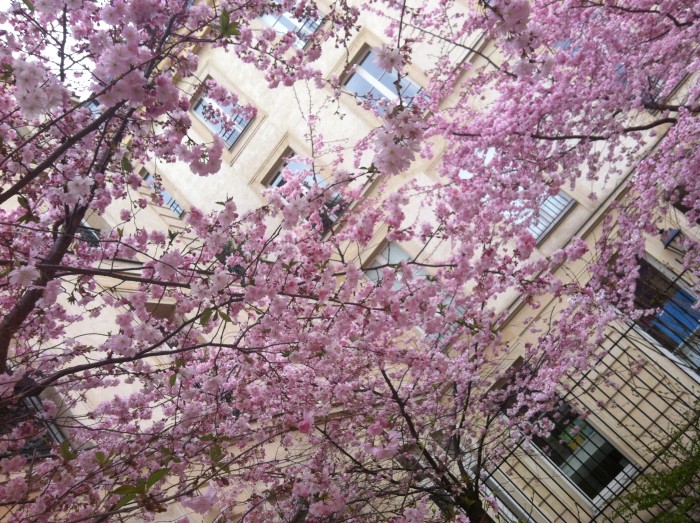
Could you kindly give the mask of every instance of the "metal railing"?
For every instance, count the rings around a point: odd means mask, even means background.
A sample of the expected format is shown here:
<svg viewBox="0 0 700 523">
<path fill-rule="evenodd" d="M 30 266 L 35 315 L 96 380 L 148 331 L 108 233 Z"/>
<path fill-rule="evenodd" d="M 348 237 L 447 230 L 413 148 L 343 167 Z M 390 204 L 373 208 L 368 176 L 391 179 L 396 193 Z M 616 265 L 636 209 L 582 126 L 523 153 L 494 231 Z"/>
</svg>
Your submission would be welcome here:
<svg viewBox="0 0 700 523">
<path fill-rule="evenodd" d="M 553 433 L 560 451 L 565 447 L 558 457 L 542 441 L 531 443 L 521 436 L 518 444 L 510 445 L 500 459 L 489 466 L 485 481 L 494 491 L 509 513 L 517 514 L 519 519 L 538 523 L 553 522 L 611 522 L 620 520 L 616 512 L 620 497 L 631 491 L 644 474 L 667 471 L 680 456 L 669 456 L 669 449 L 673 443 L 697 441 L 697 429 L 699 412 L 700 382 L 686 366 L 660 349 L 659 345 L 631 322 L 621 321 L 612 325 L 602 346 L 602 353 L 595 365 L 571 385 L 562 399 L 566 404 L 579 406 L 588 413 L 585 422 L 597 436 L 591 432 L 571 430 L 572 420 L 560 423 Z M 659 507 L 640 511 L 632 521 L 648 521 L 654 518 Z M 599 470 L 610 465 L 611 457 L 618 463 L 604 475 Z M 586 440 L 597 440 L 595 445 L 588 444 Z M 577 453 L 579 457 L 572 460 L 570 456 Z M 602 477 L 606 485 L 599 485 Z"/>
</svg>

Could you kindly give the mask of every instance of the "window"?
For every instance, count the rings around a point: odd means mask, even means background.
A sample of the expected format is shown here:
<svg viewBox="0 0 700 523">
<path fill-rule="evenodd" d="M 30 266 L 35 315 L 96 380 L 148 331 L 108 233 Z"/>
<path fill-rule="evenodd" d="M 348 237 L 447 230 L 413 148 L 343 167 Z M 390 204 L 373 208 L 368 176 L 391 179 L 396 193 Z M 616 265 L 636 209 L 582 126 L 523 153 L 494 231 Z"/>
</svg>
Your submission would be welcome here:
<svg viewBox="0 0 700 523">
<path fill-rule="evenodd" d="M 539 209 L 537 216 L 530 224 L 528 229 L 535 238 L 537 242 L 541 241 L 556 225 L 574 205 L 575 201 L 563 192 L 559 192 L 558 194 L 549 196 L 544 200 Z"/>
<path fill-rule="evenodd" d="M 236 263 L 232 265 L 228 265 L 227 260 L 233 254 L 239 254 L 242 258 L 243 254 L 242 247 L 239 245 L 234 245 L 233 241 L 229 240 L 223 248 L 222 251 L 215 255 L 216 259 L 221 263 L 226 266 L 228 272 L 240 278 L 243 285 L 245 285 L 244 280 L 246 272 L 245 268 L 243 265 Z"/>
<path fill-rule="evenodd" d="M 277 32 L 281 34 L 293 33 L 297 36 L 294 46 L 300 49 L 304 47 L 311 37 L 318 29 L 322 22 L 321 18 L 313 17 L 298 19 L 291 14 L 286 12 L 285 13 L 269 14 L 262 15 L 262 19 Z"/>
<path fill-rule="evenodd" d="M 562 404 L 558 410 L 550 415 L 549 419 L 554 423 L 554 428 L 548 438 L 533 436 L 533 443 L 582 491 L 592 500 L 603 493 L 609 495 L 618 491 L 632 476 L 634 470 L 629 461 L 609 442 L 567 404 Z"/>
<path fill-rule="evenodd" d="M 83 219 L 80 226 L 76 230 L 76 236 L 86 243 L 91 247 L 98 247 L 100 243 L 100 230 L 97 228 L 90 227 L 88 223 Z"/>
<path fill-rule="evenodd" d="M 44 409 L 41 400 L 35 396 L 29 396 L 23 400 L 21 404 L 4 408 L 3 414 L 0 425 L 0 440 L 6 440 L 8 435 L 19 425 L 23 425 L 22 432 L 27 440 L 18 452 L 26 458 L 31 459 L 46 457 L 51 455 L 53 444 L 60 444 L 67 439 L 60 428 L 53 422 L 43 416 Z M 0 453 L 0 459 L 7 456 Z"/>
<path fill-rule="evenodd" d="M 368 268 L 364 270 L 366 276 L 371 280 L 377 283 L 381 281 L 383 271 L 385 266 L 390 265 L 397 265 L 404 261 L 411 260 L 411 256 L 396 242 L 388 242 L 380 252 L 378 253 L 366 264 Z M 427 276 L 426 271 L 419 267 L 415 267 L 413 271 L 414 278 L 418 278 Z M 403 284 L 399 277 L 393 282 L 393 288 L 396 290 L 403 288 Z"/>
<path fill-rule="evenodd" d="M 398 89 L 396 83 L 398 75 L 395 70 L 390 73 L 382 69 L 376 62 L 377 56 L 376 50 L 370 49 L 357 64 L 354 72 L 344 84 L 356 97 L 367 99 L 373 105 L 381 99 L 392 100 L 398 99 L 399 92 L 405 104 L 409 104 L 421 89 L 418 85 L 407 77 L 402 77 Z"/>
<path fill-rule="evenodd" d="M 700 370 L 700 312 L 695 308 L 696 298 L 689 292 L 683 288 L 680 277 L 672 278 L 668 277 L 648 261 L 640 258 L 639 263 L 640 270 L 635 289 L 635 304 L 639 307 L 645 309 L 659 309 L 656 314 L 645 316 L 637 322 L 640 327 L 658 341 L 662 346 L 697 370 Z"/>
<path fill-rule="evenodd" d="M 175 198 L 163 188 L 160 182 L 148 171 L 145 168 L 141 170 L 141 175 L 148 186 L 150 187 L 159 194 L 163 201 L 163 205 L 167 207 L 175 213 L 180 219 L 185 214 L 185 210 Z"/>
<path fill-rule="evenodd" d="M 666 198 L 671 204 L 675 208 L 682 213 L 686 214 L 693 209 L 693 202 L 685 185 L 678 185 Z"/>
<path fill-rule="evenodd" d="M 282 187 L 286 182 L 284 175 L 284 170 L 296 174 L 308 169 L 309 169 L 309 163 L 298 161 L 283 161 L 276 171 L 274 175 L 267 184 L 269 187 Z M 311 186 L 318 184 L 313 174 L 306 177 L 303 183 L 304 188 L 306 193 Z M 286 157 L 294 155 L 293 151 L 288 151 L 285 155 Z"/>
<path fill-rule="evenodd" d="M 234 145 L 251 121 L 243 113 L 243 108 L 238 105 L 232 105 L 223 108 L 213 100 L 205 96 L 203 96 L 198 99 L 193 108 L 193 111 L 198 117 L 210 130 L 223 138 L 226 145 L 229 149 Z"/>
<path fill-rule="evenodd" d="M 347 202 L 345 202 L 340 194 L 328 191 L 324 195 L 323 207 L 320 213 L 323 228 L 322 233 L 327 232 L 339 219 L 347 208 Z M 309 169 L 309 164 L 301 161 L 283 161 L 280 166 L 266 184 L 270 187 L 281 187 L 285 185 L 285 170 L 287 173 L 298 174 Z M 302 183 L 302 189 L 304 195 L 313 187 L 317 186 L 322 189 L 327 187 L 327 182 L 316 175 L 311 171 L 304 179 Z M 285 155 L 286 157 L 295 155 L 290 149 Z"/>
<path fill-rule="evenodd" d="M 100 104 L 96 99 L 91 99 L 84 102 L 84 106 L 91 112 L 93 118 L 97 119 L 101 115 Z"/>
<path fill-rule="evenodd" d="M 524 208 L 524 204 L 520 199 L 515 202 L 515 211 L 508 211 L 504 214 L 505 218 L 519 224 L 524 222 L 529 223 L 528 229 L 538 244 L 549 233 L 575 204 L 575 200 L 562 191 L 555 195 L 548 195 L 542 202 L 535 218 L 531 219 L 533 214 L 532 210 Z M 495 148 L 491 147 L 483 151 L 474 151 L 475 157 L 482 158 L 485 166 L 489 165 L 498 154 Z M 463 180 L 471 180 L 475 174 L 462 168 L 457 175 Z M 489 199 L 488 195 L 482 199 L 482 204 L 487 204 Z"/>
</svg>

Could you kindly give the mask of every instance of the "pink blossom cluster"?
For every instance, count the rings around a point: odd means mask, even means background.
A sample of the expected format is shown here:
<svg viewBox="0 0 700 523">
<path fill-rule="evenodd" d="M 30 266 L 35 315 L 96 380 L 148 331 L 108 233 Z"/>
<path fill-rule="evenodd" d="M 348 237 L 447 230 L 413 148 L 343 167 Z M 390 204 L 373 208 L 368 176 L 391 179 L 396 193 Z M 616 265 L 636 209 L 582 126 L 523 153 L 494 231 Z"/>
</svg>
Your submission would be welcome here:
<svg viewBox="0 0 700 523">
<path fill-rule="evenodd" d="M 0 496 L 8 521 L 89 521 L 113 517 L 153 520 L 177 502 L 189 519 L 245 516 L 249 521 L 481 521 L 491 498 L 481 481 L 522 438 L 548 437 L 564 384 L 580 377 L 604 355 L 601 344 L 611 323 L 647 317 L 634 301 L 641 258 L 673 219 L 683 231 L 678 264 L 698 281 L 700 254 L 694 235 L 700 215 L 698 81 L 700 15 L 692 2 L 636 0 L 634 10 L 615 2 L 492 0 L 466 10 L 462 1 L 427 2 L 420 9 L 387 0 L 363 7 L 381 19 L 385 42 L 373 67 L 385 72 L 423 69 L 422 92 L 411 101 L 388 102 L 356 118 L 366 130 L 338 139 L 353 117 L 342 91 L 353 68 L 344 52 L 358 33 L 360 3 L 317 4 L 311 0 L 198 2 L 149 0 L 99 2 L 43 0 L 13 4 L 1 17 L 0 62 L 0 351 L 0 476 Z M 193 101 L 204 95 L 212 101 L 201 113 L 225 131 L 232 127 L 225 109 L 239 103 L 238 97 L 203 77 L 198 52 L 210 46 L 238 68 L 251 68 L 283 97 L 296 92 L 311 156 L 287 158 L 281 185 L 265 192 L 269 204 L 255 208 L 224 193 L 206 209 L 190 205 L 176 228 L 153 228 L 143 216 L 165 203 L 159 173 L 148 190 L 140 167 L 153 166 L 222 179 L 238 166 L 216 131 L 205 141 L 191 133 Z M 565 239 L 535 237 L 543 202 L 564 192 L 579 200 L 564 226 Z M 324 14 L 324 21 L 302 49 L 296 35 L 263 27 L 260 17 L 271 12 L 300 20 Z M 505 325 L 518 313 L 522 319 L 523 344 L 513 344 Z M 585 214 L 601 203 L 612 209 L 587 224 Z M 92 237 L 85 220 L 103 228 Z"/>
</svg>

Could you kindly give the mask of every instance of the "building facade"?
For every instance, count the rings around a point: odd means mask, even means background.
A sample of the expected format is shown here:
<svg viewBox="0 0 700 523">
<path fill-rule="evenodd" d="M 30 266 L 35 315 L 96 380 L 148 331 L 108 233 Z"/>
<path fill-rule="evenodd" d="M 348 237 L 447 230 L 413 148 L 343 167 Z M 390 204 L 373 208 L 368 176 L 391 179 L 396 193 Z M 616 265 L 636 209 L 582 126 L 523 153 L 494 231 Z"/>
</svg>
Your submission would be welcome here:
<svg viewBox="0 0 700 523">
<path fill-rule="evenodd" d="M 698 443 L 700 378 L 700 314 L 695 307 L 693 274 L 683 266 L 682 237 L 696 237 L 698 228 L 686 218 L 683 204 L 678 204 L 664 218 L 664 235 L 648 238 L 634 297 L 640 307 L 657 309 L 657 313 L 634 319 L 621 315 L 610 323 L 589 370 L 560 385 L 561 407 L 551 418 L 553 426 L 550 437 L 518 437 L 515 427 L 497 443 L 508 450 L 483 470 L 484 491 L 495 500 L 487 510 L 494 521 L 571 522 L 620 521 L 619 498 L 634 488 L 646 474 L 663 472 L 684 460 L 678 449 Z M 377 53 L 385 45 L 387 24 L 369 12 L 360 17 L 361 28 L 344 49 L 327 47 L 317 64 L 327 82 L 327 98 L 299 84 L 270 90 L 264 74 L 220 48 L 201 47 L 197 75 L 201 84 L 182 83 L 181 89 L 190 96 L 191 138 L 198 143 L 209 143 L 216 135 L 225 142 L 221 171 L 204 179 L 192 173 L 185 164 L 156 161 L 139 166 L 143 181 L 137 195 L 150 201 L 133 222 L 124 226 L 188 235 L 198 241 L 185 222 L 192 209 L 213 212 L 221 201 L 234 200 L 240 214 L 268 205 L 274 190 L 288 183 L 284 178 L 308 167 L 303 158 L 312 159 L 314 174 L 301 181 L 302 192 L 326 186 L 333 170 L 352 169 L 352 153 L 343 160 L 317 154 L 318 134 L 342 151 L 383 123 L 371 109 L 400 96 L 408 103 L 426 86 L 433 50 L 428 43 L 416 50 L 406 76 L 398 82 L 377 65 Z M 578 237 L 588 244 L 590 254 L 572 264 L 564 263 L 555 275 L 583 286 L 593 277 L 589 267 L 598 262 L 597 239 L 608 233 L 607 219 L 634 194 L 634 165 L 626 165 L 622 175 L 583 182 L 552 195 L 542 195 L 539 213 L 520 218 L 537 245 L 532 256 L 546 258 Z M 444 180 L 440 167 L 442 142 L 436 140 L 433 158 L 417 158 L 405 172 L 388 180 L 371 179 L 355 187 L 358 198 L 352 201 L 326 190 L 319 220 L 319 234 L 329 239 L 341 235 L 348 218 L 365 199 L 385 199 L 407 182 L 426 185 Z M 498 328 L 510 350 L 503 364 L 518 369 L 535 326 L 549 324 L 565 305 L 556 296 L 542 297 L 536 307 L 515 293 L 499 296 L 497 306 L 507 319 Z M 387 238 L 387 226 L 378 225 L 368 250 L 352 253 L 373 282 L 380 278 L 378 267 L 423 259 L 425 247 L 414 241 L 403 242 Z M 299 36 L 294 46 L 301 48 L 324 24 L 322 11 L 317 18 L 299 19 L 288 13 L 269 14 L 256 21 L 259 31 L 273 29 L 282 35 L 291 32 Z M 103 215 L 88 215 L 80 237 L 85 242 L 99 242 L 99 234 L 122 226 L 120 205 L 111 205 Z M 457 60 L 471 62 L 477 72 L 499 53 L 483 35 L 476 34 Z M 236 96 L 237 102 L 224 108 L 207 96 L 202 87 L 209 79 Z M 71 407 L 73 416 L 87 416 L 109 392 L 96 391 Z M 166 299 L 147 305 L 151 313 L 168 318 L 176 304 Z M 59 444 L 69 438 L 70 429 L 49 425 L 49 435 Z M 188 514 L 188 510 L 175 503 L 162 516 L 163 520 Z M 636 513 L 634 521 L 652 521 L 659 507 Z M 342 94 L 334 103 L 331 84 L 336 80 Z M 33 454 L 38 459 L 46 446 L 39 439 Z M 211 111 L 225 112 L 231 120 L 224 124 Z M 120 282 L 119 295 L 129 295 L 128 283 Z M 657 143 L 650 143 L 639 155 L 650 154 Z M 215 508 L 202 519 L 217 521 Z M 30 400 L 25 408 L 37 409 Z M 699 514 L 687 513 L 688 521 Z M 104 278 L 105 289 L 112 280 Z"/>
</svg>

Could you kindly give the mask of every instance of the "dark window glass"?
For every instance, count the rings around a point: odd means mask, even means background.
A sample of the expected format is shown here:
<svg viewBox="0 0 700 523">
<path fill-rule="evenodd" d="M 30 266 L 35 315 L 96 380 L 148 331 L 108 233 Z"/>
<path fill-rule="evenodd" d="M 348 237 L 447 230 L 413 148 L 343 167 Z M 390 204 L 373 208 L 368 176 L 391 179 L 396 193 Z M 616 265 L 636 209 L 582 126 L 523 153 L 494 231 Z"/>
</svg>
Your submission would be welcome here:
<svg viewBox="0 0 700 523">
<path fill-rule="evenodd" d="M 533 437 L 533 441 L 569 479 L 579 487 L 589 498 L 594 499 L 608 486 L 615 492 L 621 484 L 620 475 L 630 463 L 621 453 L 588 423 L 584 420 L 572 409 L 565 404 L 549 417 L 556 425 L 548 438 Z"/>
<path fill-rule="evenodd" d="M 696 369 L 700 369 L 700 342 L 698 330 L 700 323 L 700 312 L 694 307 L 696 299 L 691 293 L 681 287 L 679 279 L 674 282 L 651 264 L 645 260 L 639 260 L 640 271 L 635 290 L 635 301 L 637 306 L 644 309 L 659 309 L 656 314 L 643 317 L 638 323 L 643 330 L 655 338 L 664 347 L 691 365 Z"/>
</svg>

